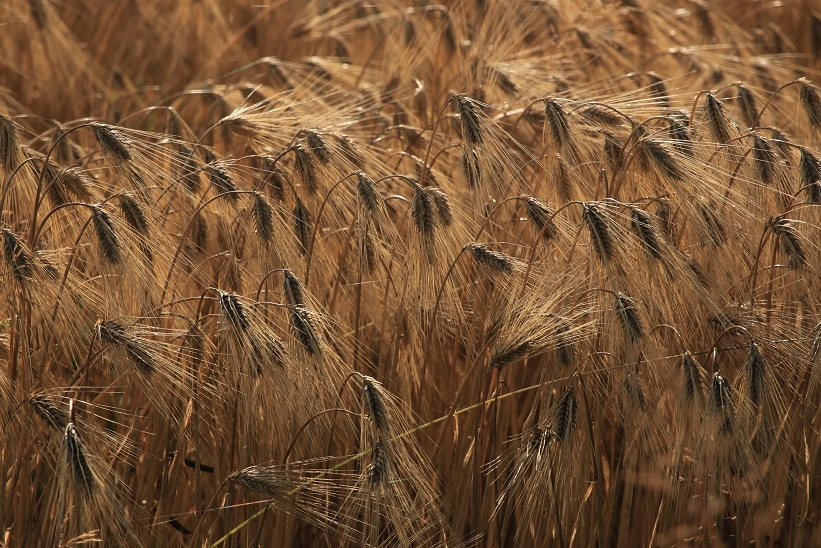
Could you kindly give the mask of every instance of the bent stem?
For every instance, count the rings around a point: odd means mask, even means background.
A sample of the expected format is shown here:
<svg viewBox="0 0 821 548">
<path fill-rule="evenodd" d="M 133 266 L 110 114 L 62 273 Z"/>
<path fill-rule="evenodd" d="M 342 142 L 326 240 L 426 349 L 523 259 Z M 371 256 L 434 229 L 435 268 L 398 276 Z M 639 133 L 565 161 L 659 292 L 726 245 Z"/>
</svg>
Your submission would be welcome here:
<svg viewBox="0 0 821 548">
<path fill-rule="evenodd" d="M 431 343 L 431 338 L 433 331 L 433 327 L 436 322 L 436 316 L 447 282 L 455 267 L 459 259 L 469 246 L 463 246 L 449 267 L 437 291 L 436 297 L 430 318 L 430 322 L 427 328 L 425 350 L 420 378 L 424 379 L 426 375 Z"/>
<path fill-rule="evenodd" d="M 32 214 L 30 222 L 29 242 L 29 246 L 33 249 L 35 241 L 37 222 L 37 217 L 39 209 L 43 182 L 50 158 L 57 145 L 68 135 L 77 130 L 88 127 L 92 127 L 96 124 L 91 122 L 76 126 L 67 130 L 54 140 L 43 160 L 43 166 L 38 177 Z"/>
<path fill-rule="evenodd" d="M 194 220 L 199 213 L 207 206 L 211 203 L 222 197 L 231 195 L 250 194 L 256 195 L 257 191 L 245 190 L 232 190 L 217 195 L 207 200 L 196 209 L 190 217 L 188 222 L 180 235 L 180 240 L 176 250 L 173 256 L 160 298 L 160 302 L 164 302 L 172 275 L 189 230 L 190 230 Z"/>
<path fill-rule="evenodd" d="M 290 443 L 283 459 L 283 462 L 287 465 L 290 455 L 303 431 L 316 419 L 326 414 L 331 413 L 342 412 L 356 417 L 360 417 L 360 414 L 343 408 L 329 408 L 331 409 L 326 409 L 315 414 L 306 421 L 295 434 Z"/>
<path fill-rule="evenodd" d="M 759 112 L 758 115 L 754 121 L 754 126 L 757 126 L 764 112 L 768 107 L 774 98 L 782 91 L 788 87 L 798 83 L 802 82 L 803 78 L 799 78 L 783 85 L 778 88 L 773 92 Z"/>
<path fill-rule="evenodd" d="M 635 155 L 636 148 L 641 142 L 641 140 L 636 140 L 628 148 L 626 144 L 621 150 L 614 164 L 619 168 L 613 176 L 612 185 L 612 198 L 617 199 L 623 181 Z M 635 135 L 646 125 L 650 122 L 660 120 L 667 120 L 668 116 L 651 116 L 635 126 L 624 142 L 629 144 Z"/>
<path fill-rule="evenodd" d="M 444 115 L 445 110 L 454 98 L 452 95 L 445 103 L 433 125 L 432 133 L 427 149 L 423 164 L 422 172 L 419 181 L 420 185 L 424 184 L 428 171 L 428 162 L 435 138 L 439 123 Z"/>
<path fill-rule="evenodd" d="M 544 234 L 558 213 L 570 206 L 574 204 L 585 206 L 584 202 L 578 201 L 570 201 L 558 208 L 545 222 L 531 247 L 526 270 L 523 279 L 522 286 L 520 292 L 520 296 L 524 294 L 535 257 L 536 250 L 540 242 L 542 241 Z"/>
<path fill-rule="evenodd" d="M 356 175 L 362 171 L 358 170 L 346 175 L 340 179 L 330 188 L 322 202 L 315 221 L 311 236 L 311 240 L 307 252 L 305 278 L 305 285 L 308 286 L 310 273 L 310 269 L 312 264 L 313 253 L 317 232 L 318 234 L 322 214 L 329 200 L 331 193 L 343 182 L 352 176 Z"/>
</svg>

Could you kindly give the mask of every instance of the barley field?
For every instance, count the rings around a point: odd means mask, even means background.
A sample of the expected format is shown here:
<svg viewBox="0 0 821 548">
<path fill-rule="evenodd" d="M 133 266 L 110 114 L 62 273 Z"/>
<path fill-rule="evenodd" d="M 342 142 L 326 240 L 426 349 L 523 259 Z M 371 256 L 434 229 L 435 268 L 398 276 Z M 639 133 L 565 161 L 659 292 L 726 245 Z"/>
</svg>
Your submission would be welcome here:
<svg viewBox="0 0 821 548">
<path fill-rule="evenodd" d="M 3 0 L 0 17 L 0 546 L 428 547 L 821 546 L 821 5 L 814 0 L 451 0 Z"/>
</svg>

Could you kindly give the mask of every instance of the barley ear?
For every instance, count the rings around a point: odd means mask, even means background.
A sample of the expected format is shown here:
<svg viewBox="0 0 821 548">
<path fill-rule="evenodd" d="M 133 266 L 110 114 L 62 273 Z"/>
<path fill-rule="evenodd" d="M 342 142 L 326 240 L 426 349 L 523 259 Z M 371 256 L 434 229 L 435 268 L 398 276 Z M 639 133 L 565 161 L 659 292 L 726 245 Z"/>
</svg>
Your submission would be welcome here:
<svg viewBox="0 0 821 548">
<path fill-rule="evenodd" d="M 308 210 L 301 200 L 297 197 L 295 207 L 293 211 L 293 223 L 294 232 L 300 245 L 300 251 L 303 255 L 307 253 L 310 244 L 311 224 L 311 216 Z"/>
<path fill-rule="evenodd" d="M 90 497 L 95 492 L 96 481 L 89 466 L 87 453 L 73 422 L 68 422 L 65 428 L 63 445 L 64 444 L 66 462 L 68 466 L 70 474 L 76 488 L 80 492 L 86 497 Z"/>
<path fill-rule="evenodd" d="M 773 148 L 769 140 L 757 134 L 754 136 L 753 149 L 753 160 L 756 177 L 759 182 L 764 185 L 772 185 L 775 179 L 775 174 L 776 156 Z"/>
<path fill-rule="evenodd" d="M 749 349 L 746 369 L 747 377 L 747 384 L 748 396 L 755 407 L 759 407 L 762 403 L 764 394 L 765 386 L 766 361 L 755 343 L 751 343 Z"/>
<path fill-rule="evenodd" d="M 250 320 L 244 306 L 235 293 L 218 290 L 220 308 L 231 326 L 239 332 L 243 332 L 247 331 L 250 325 Z"/>
<path fill-rule="evenodd" d="M 64 432 L 70 421 L 68 413 L 57 405 L 47 395 L 40 393 L 35 393 L 30 395 L 26 398 L 26 402 L 39 417 L 51 428 L 57 431 Z"/>
<path fill-rule="evenodd" d="M 288 304 L 292 306 L 305 306 L 305 295 L 304 286 L 301 280 L 289 269 L 284 269 L 283 290 L 285 295 L 285 299 Z"/>
<path fill-rule="evenodd" d="M 551 432 L 555 438 L 564 445 L 568 444 L 572 438 L 575 428 L 579 409 L 576 401 L 574 389 L 571 385 L 563 394 L 555 406 L 553 414 L 553 423 L 551 427 Z"/>
<path fill-rule="evenodd" d="M 687 401 L 699 407 L 704 404 L 704 388 L 701 373 L 701 366 L 698 364 L 689 351 L 685 351 L 682 360 L 682 372 L 683 392 Z"/>
<path fill-rule="evenodd" d="M 584 203 L 584 209 L 582 218 L 586 223 L 589 229 L 592 244 L 600 260 L 605 263 L 611 259 L 613 254 L 613 244 L 611 234 L 606 215 L 598 204 L 592 202 Z"/>
<path fill-rule="evenodd" d="M 667 179 L 675 181 L 681 181 L 684 179 L 683 170 L 679 162 L 667 149 L 663 144 L 654 139 L 645 139 L 641 141 L 641 146 L 644 151 L 658 171 L 661 176 Z"/>
<path fill-rule="evenodd" d="M 789 267 L 794 270 L 798 270 L 807 264 L 807 257 L 797 231 L 792 223 L 789 219 L 783 218 L 776 221 L 773 225 L 772 229 L 776 236 L 777 245 L 786 256 L 788 260 Z"/>
<path fill-rule="evenodd" d="M 5 262 L 16 280 L 21 283 L 25 282 L 32 274 L 33 255 L 21 241 L 18 236 L 8 229 L 2 228 L 3 242 L 3 253 Z"/>
<path fill-rule="evenodd" d="M 290 316 L 290 324 L 295 337 L 302 346 L 310 355 L 318 357 L 322 355 L 324 344 L 324 340 L 316 324 L 314 313 L 302 306 L 292 306 Z"/>
<path fill-rule="evenodd" d="M 541 233 L 545 240 L 549 240 L 555 237 L 557 233 L 557 229 L 552 218 L 554 211 L 546 201 L 530 196 L 522 196 L 521 198 L 525 203 L 527 216 L 537 233 Z"/>
<path fill-rule="evenodd" d="M 316 130 L 305 130 L 304 133 L 307 145 L 313 155 L 321 164 L 326 165 L 331 161 L 331 151 L 321 134 Z"/>
<path fill-rule="evenodd" d="M 371 462 L 367 470 L 369 482 L 372 488 L 378 487 L 387 479 L 388 473 L 388 454 L 382 441 L 378 441 L 373 448 Z"/>
<path fill-rule="evenodd" d="M 376 218 L 380 217 L 384 202 L 382 197 L 377 190 L 373 181 L 363 172 L 357 173 L 357 192 L 358 202 L 362 208 Z"/>
<path fill-rule="evenodd" d="M 469 245 L 468 248 L 476 262 L 491 272 L 495 272 L 507 274 L 512 274 L 519 266 L 518 261 L 506 254 L 499 252 L 490 250 L 485 244 L 474 243 Z"/>
<path fill-rule="evenodd" d="M 102 255 L 108 263 L 115 265 L 119 264 L 122 258 L 122 253 L 120 240 L 115 230 L 113 221 L 108 213 L 99 206 L 92 206 L 92 218 L 94 230 L 97 237 L 98 244 Z"/>
<path fill-rule="evenodd" d="M 530 352 L 533 347 L 532 341 L 524 340 L 511 344 L 507 344 L 497 347 L 490 356 L 488 370 L 497 369 L 502 369 L 507 365 L 516 361 L 524 357 Z"/>
<path fill-rule="evenodd" d="M 4 116 L 0 116 L 0 164 L 7 173 L 12 172 L 16 166 L 14 165 L 18 149 L 18 145 L 16 129 L 14 123 L 8 118 Z"/>
<path fill-rule="evenodd" d="M 816 86 L 807 80 L 802 78 L 799 83 L 800 87 L 799 97 L 801 105 L 804 109 L 811 126 L 817 129 L 821 128 L 821 90 Z"/>
<path fill-rule="evenodd" d="M 213 187 L 218 194 L 231 193 L 227 195 L 232 202 L 237 201 L 237 195 L 233 193 L 239 189 L 234 182 L 232 175 L 220 164 L 216 162 L 212 162 L 207 165 L 205 170 Z"/>
<path fill-rule="evenodd" d="M 719 433 L 726 436 L 733 436 L 736 432 L 736 423 L 735 408 L 732 396 L 732 391 L 729 383 L 724 376 L 717 371 L 713 377 L 708 389 L 708 398 L 707 407 L 710 414 L 719 414 L 721 423 L 719 427 Z"/>
<path fill-rule="evenodd" d="M 483 143 L 484 138 L 483 133 L 483 124 L 479 112 L 478 106 L 474 100 L 464 95 L 456 95 L 454 99 L 456 110 L 460 117 L 463 140 L 470 149 Z"/>
<path fill-rule="evenodd" d="M 318 182 L 317 167 L 315 163 L 315 158 L 306 148 L 299 144 L 297 144 L 292 147 L 294 154 L 294 172 L 304 184 L 310 194 L 314 194 L 318 189 Z"/>
<path fill-rule="evenodd" d="M 703 109 L 703 114 L 713 138 L 719 143 L 724 144 L 728 143 L 731 139 L 730 132 L 730 126 L 726 116 L 723 103 L 711 93 L 707 93 Z"/>
<path fill-rule="evenodd" d="M 252 210 L 256 226 L 256 232 L 262 241 L 268 243 L 272 241 L 274 234 L 274 222 L 273 209 L 265 197 L 260 192 L 255 192 L 253 196 L 254 201 Z"/>
<path fill-rule="evenodd" d="M 546 120 L 550 133 L 552 139 L 557 145 L 566 150 L 572 146 L 568 116 L 563 106 L 556 99 L 552 99 L 545 102 L 545 110 Z"/>
<path fill-rule="evenodd" d="M 429 262 L 433 262 L 433 249 L 435 233 L 437 226 L 439 222 L 436 205 L 431 195 L 421 186 L 417 185 L 414 197 L 412 203 L 412 218 L 418 234 L 421 239 L 423 250 Z"/>
<path fill-rule="evenodd" d="M 645 211 L 637 207 L 630 207 L 631 217 L 631 227 L 637 236 L 647 254 L 654 259 L 662 259 L 662 251 L 661 242 L 656 228 L 649 214 Z"/>
<path fill-rule="evenodd" d="M 615 294 L 615 309 L 620 323 L 631 342 L 635 342 L 641 339 L 643 335 L 643 330 L 641 321 L 635 301 L 625 293 L 620 292 Z"/>
<path fill-rule="evenodd" d="M 137 233 L 143 236 L 148 236 L 149 230 L 149 225 L 148 220 L 142 205 L 138 200 L 129 194 L 121 194 L 119 197 L 120 210 L 129 226 Z"/>
<path fill-rule="evenodd" d="M 374 379 L 368 376 L 362 376 L 363 385 L 362 398 L 369 417 L 376 430 L 383 439 L 387 439 L 389 425 L 387 408 L 385 404 L 385 399 L 381 385 Z"/>
<path fill-rule="evenodd" d="M 144 346 L 139 340 L 125 329 L 122 325 L 115 321 L 106 321 L 99 324 L 98 329 L 101 341 L 115 346 L 121 349 L 125 354 L 136 366 L 141 373 L 147 376 L 152 374 L 155 368 L 155 358 Z"/>
<path fill-rule="evenodd" d="M 116 165 L 129 162 L 132 158 L 131 149 L 132 143 L 120 130 L 104 124 L 93 124 L 92 129 L 96 139 L 104 156 Z"/>
<path fill-rule="evenodd" d="M 431 196 L 435 205 L 437 217 L 442 226 L 447 227 L 453 223 L 453 213 L 450 204 L 450 198 L 441 188 L 433 186 L 435 187 L 426 187 L 425 189 Z"/>
<path fill-rule="evenodd" d="M 752 127 L 757 123 L 759 116 L 759 112 L 756 104 L 756 100 L 751 90 L 742 84 L 738 84 L 737 88 L 739 95 L 739 100 L 742 116 L 747 127 Z"/>
</svg>

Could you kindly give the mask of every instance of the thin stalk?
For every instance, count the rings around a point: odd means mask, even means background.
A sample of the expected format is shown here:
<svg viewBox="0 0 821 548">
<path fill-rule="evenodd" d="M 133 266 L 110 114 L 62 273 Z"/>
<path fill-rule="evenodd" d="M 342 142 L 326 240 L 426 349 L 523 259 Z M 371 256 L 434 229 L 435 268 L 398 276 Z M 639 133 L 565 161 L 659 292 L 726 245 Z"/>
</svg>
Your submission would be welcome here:
<svg viewBox="0 0 821 548">
<path fill-rule="evenodd" d="M 185 241 L 185 238 L 192 225 L 195 218 L 206 206 L 220 198 L 229 195 L 252 194 L 256 195 L 256 191 L 244 190 L 234 190 L 219 194 L 207 200 L 198 207 L 190 217 L 188 222 L 180 235 L 179 243 L 173 256 L 160 298 L 160 302 L 164 301 L 174 269 Z"/>
<path fill-rule="evenodd" d="M 37 217 L 41 198 L 42 186 L 50 157 L 58 144 L 67 136 L 73 132 L 80 129 L 93 126 L 95 123 L 84 123 L 67 130 L 54 140 L 43 160 L 43 165 L 38 178 L 33 208 L 30 224 L 28 243 L 30 248 L 34 249 L 35 238 L 36 234 L 35 230 L 37 226 Z"/>
<path fill-rule="evenodd" d="M 308 287 L 309 279 L 314 247 L 317 233 L 319 232 L 320 221 L 324 210 L 327 204 L 331 194 L 339 185 L 347 179 L 361 172 L 357 170 L 346 175 L 340 179 L 330 188 L 322 202 L 316 218 L 314 222 L 314 226 L 312 231 L 310 244 L 307 252 L 305 278 L 305 286 Z"/>
<path fill-rule="evenodd" d="M 613 175 L 612 186 L 612 197 L 616 200 L 623 181 L 635 155 L 636 146 L 641 142 L 640 140 L 633 143 L 628 147 L 626 145 L 621 150 L 614 164 L 619 167 L 618 171 Z M 651 116 L 635 126 L 624 142 L 629 144 L 637 132 L 641 129 L 649 122 L 659 120 L 667 120 L 668 116 Z"/>
<path fill-rule="evenodd" d="M 803 79 L 799 78 L 783 85 L 776 89 L 771 95 L 760 110 L 755 120 L 753 125 L 756 126 L 759 124 L 761 117 L 772 101 L 779 93 L 788 87 L 801 82 Z"/>
<path fill-rule="evenodd" d="M 442 108 L 436 121 L 434 122 L 431 137 L 427 149 L 423 164 L 423 167 L 421 175 L 419 179 L 419 184 L 423 185 L 428 172 L 428 162 L 433 144 L 435 140 L 436 132 L 438 128 L 438 125 L 442 118 L 446 109 L 455 96 L 451 96 L 445 103 Z"/>
</svg>

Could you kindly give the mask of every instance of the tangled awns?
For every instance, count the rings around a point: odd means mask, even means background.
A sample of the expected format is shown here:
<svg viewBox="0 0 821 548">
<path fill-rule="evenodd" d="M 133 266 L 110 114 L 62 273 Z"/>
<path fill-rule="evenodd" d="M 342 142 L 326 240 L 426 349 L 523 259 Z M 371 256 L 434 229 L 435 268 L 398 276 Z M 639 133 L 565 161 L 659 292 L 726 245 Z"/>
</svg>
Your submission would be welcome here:
<svg viewBox="0 0 821 548">
<path fill-rule="evenodd" d="M 821 543 L 821 7 L 815 0 L 378 0 L 3 0 L 0 14 L 0 546 L 422 547 L 809 546 Z"/>
</svg>

